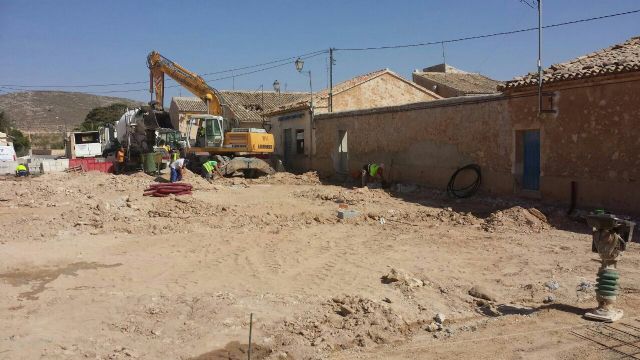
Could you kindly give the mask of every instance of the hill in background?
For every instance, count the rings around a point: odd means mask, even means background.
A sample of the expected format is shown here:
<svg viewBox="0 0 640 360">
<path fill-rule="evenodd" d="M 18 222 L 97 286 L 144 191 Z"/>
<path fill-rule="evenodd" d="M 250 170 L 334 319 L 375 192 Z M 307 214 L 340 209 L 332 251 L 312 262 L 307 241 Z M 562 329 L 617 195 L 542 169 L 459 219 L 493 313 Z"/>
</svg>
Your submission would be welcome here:
<svg viewBox="0 0 640 360">
<path fill-rule="evenodd" d="M 70 131 L 82 123 L 89 111 L 96 107 L 109 105 L 115 103 L 123 103 L 134 107 L 144 104 L 130 99 L 95 95 L 77 92 L 47 91 L 31 91 L 29 92 L 19 92 L 0 95 L 0 111 L 5 111 L 16 128 L 24 132 L 35 133 L 61 133 L 66 128 Z"/>
</svg>

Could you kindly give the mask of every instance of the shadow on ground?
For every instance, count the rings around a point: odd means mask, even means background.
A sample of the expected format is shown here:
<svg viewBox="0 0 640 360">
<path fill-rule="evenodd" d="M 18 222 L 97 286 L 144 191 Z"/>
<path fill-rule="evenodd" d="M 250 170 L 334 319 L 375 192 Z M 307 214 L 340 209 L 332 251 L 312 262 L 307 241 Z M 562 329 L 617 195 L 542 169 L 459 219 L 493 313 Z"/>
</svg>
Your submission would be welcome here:
<svg viewBox="0 0 640 360">
<path fill-rule="evenodd" d="M 236 341 L 227 344 L 224 348 L 215 350 L 190 358 L 190 360 L 244 360 L 248 358 L 248 344 L 241 344 Z M 271 352 L 270 348 L 254 344 L 252 346 L 251 358 L 256 360 L 265 359 Z"/>
</svg>

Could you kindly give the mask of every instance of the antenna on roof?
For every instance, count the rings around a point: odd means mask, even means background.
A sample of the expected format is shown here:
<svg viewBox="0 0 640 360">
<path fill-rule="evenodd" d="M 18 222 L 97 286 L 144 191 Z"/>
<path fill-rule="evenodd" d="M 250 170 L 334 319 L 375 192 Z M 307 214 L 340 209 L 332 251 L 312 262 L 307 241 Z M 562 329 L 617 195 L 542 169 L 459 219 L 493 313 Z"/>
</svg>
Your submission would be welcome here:
<svg viewBox="0 0 640 360">
<path fill-rule="evenodd" d="M 445 51 L 444 42 L 445 41 L 441 42 L 442 48 L 442 53 L 443 63 L 445 66 L 445 74 L 446 72 L 446 60 Z"/>
</svg>

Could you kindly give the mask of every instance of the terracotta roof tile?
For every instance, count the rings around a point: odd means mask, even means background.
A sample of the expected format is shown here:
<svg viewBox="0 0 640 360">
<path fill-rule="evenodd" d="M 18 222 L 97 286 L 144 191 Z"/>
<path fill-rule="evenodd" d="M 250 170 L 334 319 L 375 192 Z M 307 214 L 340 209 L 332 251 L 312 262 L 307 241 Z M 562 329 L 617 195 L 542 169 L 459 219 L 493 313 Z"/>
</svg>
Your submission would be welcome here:
<svg viewBox="0 0 640 360">
<path fill-rule="evenodd" d="M 222 96 L 224 100 L 224 104 L 229 108 L 240 122 L 258 122 L 262 121 L 262 114 L 265 112 L 284 104 L 299 101 L 309 96 L 307 93 L 290 92 L 282 93 L 278 93 L 271 91 L 233 91 L 223 90 L 219 92 Z"/>
<path fill-rule="evenodd" d="M 483 75 L 477 73 L 455 72 L 413 72 L 414 76 L 419 76 L 453 89 L 465 95 L 486 94 L 497 93 L 497 87 L 502 82 L 491 79 Z"/>
<path fill-rule="evenodd" d="M 284 104 L 293 102 L 310 97 L 307 93 L 288 92 L 282 93 L 276 93 L 272 91 L 232 91 L 222 90 L 217 93 L 223 97 L 222 101 L 225 107 L 231 111 L 236 119 L 241 122 L 258 122 L 262 121 L 262 113 Z M 202 113 L 206 113 L 208 110 L 205 103 L 199 97 L 173 97 L 172 100 L 176 104 L 178 111 L 183 112 Z"/>
<path fill-rule="evenodd" d="M 625 42 L 579 57 L 567 62 L 553 65 L 543 71 L 543 83 L 546 84 L 569 80 L 573 80 L 607 75 L 628 72 L 640 71 L 640 37 L 633 37 Z M 521 77 L 517 77 L 501 86 L 498 90 L 505 90 L 533 86 L 537 86 L 538 82 L 538 73 L 530 73 Z"/>
<path fill-rule="evenodd" d="M 435 98 L 440 98 L 440 96 L 418 85 L 404 79 L 389 69 L 385 68 L 354 77 L 333 86 L 333 94 L 335 95 L 350 89 L 373 79 L 384 74 L 390 74 L 405 81 L 411 85 L 416 87 L 425 92 L 430 94 Z M 308 107 L 310 103 L 310 98 L 309 94 L 306 94 L 306 98 L 280 106 L 271 110 L 271 112 L 275 112 Z M 329 89 L 324 89 L 313 94 L 314 107 L 327 107 L 328 105 Z"/>
<path fill-rule="evenodd" d="M 206 105 L 200 98 L 196 97 L 173 97 L 172 100 L 176 105 L 179 112 L 188 112 L 203 113 L 207 113 L 208 110 Z"/>
</svg>

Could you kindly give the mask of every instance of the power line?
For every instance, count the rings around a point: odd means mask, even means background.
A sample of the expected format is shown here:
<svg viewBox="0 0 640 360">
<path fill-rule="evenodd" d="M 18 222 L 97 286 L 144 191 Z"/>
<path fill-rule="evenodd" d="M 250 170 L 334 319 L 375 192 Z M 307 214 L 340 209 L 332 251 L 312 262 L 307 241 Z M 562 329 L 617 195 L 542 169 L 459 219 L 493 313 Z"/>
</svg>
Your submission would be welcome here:
<svg viewBox="0 0 640 360">
<path fill-rule="evenodd" d="M 531 27 L 533 28 L 528 28 L 494 33 L 481 35 L 471 36 L 461 38 L 445 40 L 441 40 L 414 44 L 394 45 L 373 47 L 353 48 L 335 48 L 335 50 L 344 51 L 359 51 L 380 50 L 404 48 L 427 46 L 445 43 L 452 43 L 471 40 L 500 36 L 508 35 L 538 30 L 538 27 Z M 637 13 L 639 13 L 640 9 L 629 11 L 582 19 L 547 25 L 541 27 L 544 29 L 557 27 L 598 20 Z"/>
<path fill-rule="evenodd" d="M 222 77 L 210 79 L 203 79 L 209 82 L 212 82 L 224 80 L 236 77 L 244 76 L 268 70 L 275 68 L 286 66 L 294 63 L 294 61 L 289 61 L 284 63 L 258 69 L 246 72 Z M 91 93 L 99 93 L 103 94 L 108 93 L 135 92 L 148 91 L 148 88 L 142 88 L 140 89 L 114 90 L 102 91 L 94 91 Z M 313 52 L 308 55 L 299 57 L 303 59 L 307 59 L 319 56 L 328 52 L 328 50 L 323 50 L 321 51 Z M 177 84 L 173 85 L 165 86 L 165 89 L 181 87 L 183 85 Z M 26 89 L 14 89 L 13 90 L 23 91 Z M 8 88 L 7 87 L 0 85 L 0 87 Z"/>
<path fill-rule="evenodd" d="M 459 42 L 514 34 L 533 31 L 539 29 L 536 27 L 528 28 L 459 38 L 455 39 L 433 41 L 423 43 L 357 48 L 334 48 L 335 51 L 359 51 L 382 50 L 417 47 Z M 237 74 L 211 79 L 204 79 L 207 81 L 218 81 L 247 75 L 287 65 L 294 62 L 290 61 L 299 58 L 311 58 L 328 52 L 328 50 L 318 50 L 309 53 L 253 65 L 246 66 L 202 74 L 203 76 L 227 73 L 268 65 L 277 64 L 272 66 Z M 18 91 L 24 91 L 30 88 L 77 88 L 100 87 L 131 85 L 148 83 L 148 81 L 143 81 L 101 84 L 61 85 L 17 85 L 13 84 L 0 85 L 0 87 Z M 639 13 L 640 9 L 588 18 L 547 25 L 541 27 L 544 29 L 552 28 L 598 20 L 637 13 Z M 149 91 L 145 88 L 143 89 L 133 89 L 98 91 L 94 91 L 94 93 L 111 93 Z M 164 88 L 174 88 L 182 85 L 176 84 Z"/>
<path fill-rule="evenodd" d="M 77 88 L 100 87 L 120 86 L 129 85 L 145 84 L 149 82 L 149 80 L 143 81 L 127 82 L 115 83 L 93 84 L 67 85 L 30 85 L 4 84 L 0 85 L 6 87 L 33 88 Z M 284 61 L 289 61 L 305 57 L 318 55 L 327 52 L 327 50 L 318 50 L 315 51 L 296 56 L 284 58 L 263 63 L 223 70 L 200 74 L 200 76 L 214 75 L 249 69 L 272 64 L 280 63 Z M 238 75 L 232 75 L 235 76 L 241 76 L 242 74 Z M 132 91 L 140 91 L 135 89 Z M 126 92 L 124 89 L 122 92 Z M 291 63 L 288 62 L 284 64 Z"/>
</svg>

